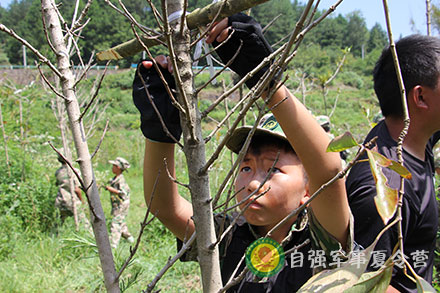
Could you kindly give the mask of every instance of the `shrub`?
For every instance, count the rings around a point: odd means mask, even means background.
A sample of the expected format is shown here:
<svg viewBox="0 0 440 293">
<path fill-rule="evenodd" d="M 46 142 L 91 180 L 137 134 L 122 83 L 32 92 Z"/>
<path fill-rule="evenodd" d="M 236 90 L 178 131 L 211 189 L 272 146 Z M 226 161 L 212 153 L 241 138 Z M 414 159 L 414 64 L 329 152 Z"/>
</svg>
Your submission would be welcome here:
<svg viewBox="0 0 440 293">
<path fill-rule="evenodd" d="M 364 82 L 361 76 L 360 76 L 356 73 L 352 71 L 347 71 L 349 72 L 341 72 L 338 77 L 342 82 L 345 85 L 351 86 L 356 88 L 359 89 L 363 88 L 364 86 Z"/>
<path fill-rule="evenodd" d="M 4 158 L 0 158 L 0 164 L 5 172 L 0 172 L 0 213 L 2 216 L 1 223 L 7 223 L 7 227 L 17 230 L 26 230 L 32 233 L 34 231 L 50 231 L 56 224 L 56 216 L 54 202 L 57 191 L 53 177 L 53 174 L 47 174 L 48 166 L 39 165 L 33 160 L 29 158 L 20 150 L 12 150 L 11 154 L 10 165 L 11 175 L 6 171 Z"/>
</svg>

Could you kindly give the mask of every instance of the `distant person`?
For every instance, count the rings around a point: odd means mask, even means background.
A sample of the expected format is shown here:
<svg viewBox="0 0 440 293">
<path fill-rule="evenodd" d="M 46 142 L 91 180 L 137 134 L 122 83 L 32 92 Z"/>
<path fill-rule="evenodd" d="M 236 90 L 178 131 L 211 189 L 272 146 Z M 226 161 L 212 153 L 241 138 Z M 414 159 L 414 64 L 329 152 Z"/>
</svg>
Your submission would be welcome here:
<svg viewBox="0 0 440 293">
<path fill-rule="evenodd" d="M 109 180 L 108 185 L 104 188 L 110 192 L 110 198 L 112 207 L 111 212 L 112 217 L 110 231 L 111 233 L 110 240 L 111 245 L 114 249 L 118 246 L 121 236 L 131 243 L 135 240 L 128 230 L 126 222 L 126 217 L 128 213 L 130 202 L 130 189 L 122 173 L 130 167 L 129 161 L 121 157 L 118 157 L 114 160 L 110 160 L 109 163 L 112 164 L 112 171 L 115 176 Z"/>
<path fill-rule="evenodd" d="M 331 130 L 331 126 L 330 119 L 328 116 L 324 115 L 320 115 L 316 116 L 316 119 L 321 126 L 328 135 L 330 139 L 334 139 L 334 135 L 330 132 Z M 340 153 L 341 160 L 342 158 L 343 168 L 344 168 L 346 164 L 346 162 L 348 155 L 347 151 L 343 150 L 345 151 L 338 152 Z"/>
<path fill-rule="evenodd" d="M 55 174 L 56 180 L 56 184 L 58 188 L 58 192 L 55 201 L 55 207 L 58 208 L 62 222 L 64 222 L 66 218 L 74 215 L 74 209 L 73 207 L 75 203 L 78 220 L 83 223 L 88 230 L 90 228 L 90 224 L 81 206 L 84 202 L 81 191 L 79 182 L 75 175 L 72 174 L 72 182 L 69 175 L 69 167 L 66 162 L 60 154 L 57 158 L 60 163 L 61 163 L 61 167 L 56 170 Z"/>
<path fill-rule="evenodd" d="M 412 173 L 412 179 L 405 180 L 402 213 L 404 253 L 409 263 L 418 275 L 431 284 L 433 277 L 434 253 L 438 224 L 438 212 L 433 179 L 434 171 L 433 147 L 440 137 L 440 52 L 440 40 L 436 37 L 417 35 L 413 35 L 400 39 L 396 44 L 397 52 L 406 92 L 406 96 L 411 124 L 403 143 L 403 152 L 404 166 Z M 404 126 L 404 117 L 400 91 L 390 48 L 385 47 L 374 69 L 374 87 L 384 119 L 379 121 L 366 137 L 365 142 L 369 141 L 374 137 L 378 137 L 376 143 L 378 152 L 390 159 L 397 161 L 397 140 Z M 376 209 L 374 198 L 377 194 L 375 182 L 370 169 L 369 163 L 364 161 L 354 165 L 349 174 L 346 182 L 348 198 L 352 212 L 355 218 L 355 241 L 364 247 L 368 247 L 383 228 L 384 224 Z M 417 292 L 417 285 L 405 275 L 401 265 L 394 265 L 389 292 Z M 384 253 L 387 258 L 393 255 L 393 250 L 398 241 L 397 225 L 386 231 L 377 244 L 375 251 Z M 394 189 L 400 189 L 401 178 L 396 172 L 383 168 L 389 186 Z M 371 263 L 369 269 L 378 270 Z"/>
</svg>

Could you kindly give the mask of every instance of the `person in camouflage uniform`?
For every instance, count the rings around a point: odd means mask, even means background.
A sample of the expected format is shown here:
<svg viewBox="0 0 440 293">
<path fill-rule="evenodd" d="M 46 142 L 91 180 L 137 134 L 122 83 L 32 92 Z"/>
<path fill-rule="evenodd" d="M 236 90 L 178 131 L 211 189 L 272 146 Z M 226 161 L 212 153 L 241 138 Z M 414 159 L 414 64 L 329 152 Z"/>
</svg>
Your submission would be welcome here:
<svg viewBox="0 0 440 293">
<path fill-rule="evenodd" d="M 112 217 L 110 231 L 111 232 L 110 241 L 113 248 L 117 248 L 121 236 L 128 240 L 131 244 L 134 240 L 128 229 L 125 219 L 128 213 L 130 201 L 130 189 L 122 173 L 130 167 L 128 161 L 121 157 L 117 157 L 115 160 L 111 160 L 108 162 L 112 164 L 112 171 L 115 175 L 109 182 L 105 189 L 109 191 L 112 209 L 111 214 Z"/>
<path fill-rule="evenodd" d="M 284 85 L 277 86 L 275 80 L 268 85 L 275 91 L 266 105 L 272 112 L 261 119 L 255 129 L 252 125 L 235 128 L 226 141 L 226 146 L 234 153 L 246 152 L 239 164 L 234 183 L 234 196 L 243 218 L 235 221 L 235 217 L 225 212 L 217 215 L 214 221 L 223 225 L 217 232 L 226 233 L 219 244 L 219 260 L 223 285 L 237 276 L 238 282 L 226 292 L 296 292 L 318 270 L 339 265 L 347 259 L 353 248 L 353 222 L 348 204 L 344 181 L 339 179 L 320 191 L 319 195 L 308 205 L 306 213 L 291 217 L 286 217 L 303 204 L 325 183 L 341 170 L 341 161 L 338 154 L 325 152 L 330 139 L 311 114 Z M 158 219 L 177 237 L 180 244 L 191 236 L 196 227 L 194 211 L 192 204 L 180 195 L 175 176 L 175 145 L 181 134 L 178 110 L 172 111 L 173 105 L 155 67 L 151 61 L 142 61 L 138 67 L 133 84 L 133 100 L 141 115 L 141 130 L 145 137 L 144 178 L 144 194 L 146 203 Z M 263 38 L 261 26 L 250 17 L 240 13 L 223 20 L 213 27 L 206 41 L 211 44 L 214 40 L 220 42 L 229 39 L 215 50 L 226 65 L 233 58 L 230 68 L 241 76 L 245 76 L 271 52 Z M 271 271 L 271 275 L 259 274 L 250 269 L 242 280 L 239 266 L 254 265 L 251 252 L 256 250 L 261 262 L 253 266 L 270 268 L 277 260 L 279 265 Z M 165 56 L 157 56 L 155 60 L 172 91 L 171 64 Z M 280 243 L 285 249 L 285 260 L 280 262 L 275 253 L 268 253 L 262 244 L 266 240 L 271 243 Z M 263 73 L 259 72 L 245 83 L 250 88 L 254 87 Z M 191 251 L 209 249 L 204 242 L 201 247 L 193 243 Z M 254 134 L 247 150 L 243 149 L 251 130 Z M 154 111 L 150 100 L 154 101 L 162 118 Z M 269 238 L 259 239 L 273 229 Z M 234 27 L 234 34 L 229 35 L 229 25 Z M 182 258 L 180 260 L 197 260 L 197 258 Z"/>
<path fill-rule="evenodd" d="M 55 207 L 59 209 L 61 219 L 62 223 L 68 217 L 74 215 L 74 203 L 78 217 L 78 220 L 84 224 L 86 228 L 89 228 L 90 226 L 89 222 L 81 206 L 84 201 L 82 197 L 80 186 L 78 179 L 74 175 L 72 179 L 73 189 L 73 193 L 71 193 L 71 182 L 68 167 L 64 159 L 60 156 L 58 156 L 58 160 L 62 165 L 55 173 L 56 180 L 56 184 L 58 188 L 58 192 L 55 201 Z"/>
</svg>

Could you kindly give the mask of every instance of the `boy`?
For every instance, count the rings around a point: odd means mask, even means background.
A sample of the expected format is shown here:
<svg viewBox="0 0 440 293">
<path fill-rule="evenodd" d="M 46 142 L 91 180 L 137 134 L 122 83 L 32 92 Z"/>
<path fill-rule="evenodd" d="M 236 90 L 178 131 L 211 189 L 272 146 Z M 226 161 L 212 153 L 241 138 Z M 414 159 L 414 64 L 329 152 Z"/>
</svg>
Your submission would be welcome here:
<svg viewBox="0 0 440 293">
<path fill-rule="evenodd" d="M 125 238 L 128 242 L 133 243 L 134 239 L 128 230 L 128 228 L 125 219 L 128 213 L 130 201 L 130 190 L 122 173 L 130 167 L 128 161 L 121 157 L 118 157 L 114 160 L 110 160 L 109 163 L 112 164 L 112 172 L 116 176 L 109 180 L 109 184 L 104 188 L 110 192 L 110 196 L 112 208 L 111 213 L 112 218 L 110 232 L 111 232 L 110 241 L 113 248 L 117 248 L 121 236 Z"/>
<path fill-rule="evenodd" d="M 240 165 L 235 187 L 238 202 L 254 193 L 253 198 L 264 193 L 244 211 L 244 223 L 235 225 L 231 232 L 220 245 L 222 276 L 224 284 L 228 281 L 246 249 L 255 239 L 262 237 L 288 214 L 307 200 L 319 187 L 337 174 L 341 167 L 339 154 L 325 152 L 329 141 L 328 136 L 304 106 L 284 87 L 280 87 L 267 104 L 269 108 L 280 104 L 272 109 L 273 116 L 267 116 L 260 123 L 249 149 Z M 350 214 L 343 180 L 338 180 L 323 191 L 310 205 L 308 214 L 292 218 L 273 233 L 271 237 L 279 243 L 287 237 L 286 250 L 299 245 L 298 252 L 303 254 L 305 263 L 296 267 L 288 254 L 283 268 L 274 276 L 255 281 L 255 277 L 249 272 L 243 281 L 229 291 L 256 292 L 293 292 L 300 288 L 313 274 L 313 253 L 326 252 L 326 259 L 320 268 L 328 268 L 331 261 L 338 257 L 345 259 L 352 246 L 350 228 Z M 191 219 L 193 214 L 192 205 L 177 193 L 177 185 L 166 176 L 162 175 L 157 178 L 157 174 L 167 174 L 164 158 L 171 176 L 175 177 L 174 160 L 174 142 L 163 130 L 161 135 L 156 127 L 152 128 L 148 124 L 155 125 L 157 121 L 137 72 L 133 87 L 133 100 L 141 113 L 141 129 L 146 138 L 144 165 L 144 193 L 146 202 L 150 204 L 150 198 L 154 187 L 154 197 L 151 203 L 151 210 L 168 229 L 180 240 L 187 238 L 194 232 L 194 224 Z M 234 60 L 231 69 L 241 67 L 235 71 L 242 76 L 255 67 L 270 51 L 261 35 L 261 27 L 251 18 L 240 14 L 224 20 L 215 26 L 206 42 L 223 41 L 228 35 L 228 24 L 238 22 L 240 27 L 251 27 L 232 35 L 219 57 L 227 59 L 227 52 L 236 52 L 235 47 L 244 38 L 243 49 Z M 138 70 L 146 82 L 149 93 L 158 107 L 170 133 L 178 140 L 181 132 L 171 120 L 176 121 L 176 112 L 171 111 L 172 107 L 164 106 L 170 100 L 149 61 L 143 61 Z M 245 126 L 235 131 L 227 143 L 228 148 L 235 152 L 239 151 L 250 128 Z M 169 68 L 170 63 L 161 55 L 155 59 L 162 68 Z M 254 64 L 249 64 L 247 51 L 250 47 L 254 52 Z M 161 70 L 170 85 L 174 80 L 166 70 Z M 258 78 L 246 83 L 251 87 L 257 82 Z M 216 222 L 224 222 L 217 215 Z M 255 44 L 255 31 L 259 39 Z M 268 174 L 274 164 L 273 173 Z M 226 216 L 226 223 L 230 221 L 230 217 Z M 267 175 L 268 180 L 262 184 Z"/>
<path fill-rule="evenodd" d="M 74 195 L 72 195 L 71 190 L 71 184 L 69 172 L 69 168 L 66 162 L 62 156 L 58 154 L 57 159 L 61 164 L 61 167 L 56 170 L 55 174 L 56 180 L 56 184 L 58 188 L 58 192 L 55 201 L 55 207 L 59 209 L 60 212 L 61 222 L 64 222 L 66 218 L 73 215 L 73 206 L 75 203 L 76 211 L 78 216 L 78 220 L 84 223 L 85 227 L 90 230 L 90 224 L 81 206 L 84 201 L 81 193 L 80 184 L 77 178 L 73 174 L 72 184 L 73 182 L 73 191 Z M 65 151 L 61 148 L 60 152 L 62 153 Z"/>
<path fill-rule="evenodd" d="M 439 138 L 440 122 L 440 40 L 434 37 L 417 35 L 412 35 L 397 41 L 396 47 L 406 91 L 406 95 L 410 119 L 410 127 L 403 143 L 403 153 L 404 165 L 412 174 L 412 180 L 405 180 L 402 211 L 402 234 L 404 245 L 404 253 L 409 263 L 418 275 L 431 283 L 433 271 L 435 241 L 438 227 L 438 210 L 433 182 L 434 164 L 432 149 Z M 390 48 L 385 48 L 374 69 L 374 87 L 384 118 L 370 132 L 365 141 L 377 136 L 377 151 L 388 158 L 397 161 L 397 142 L 404 125 L 403 105 Z M 369 246 L 384 226 L 375 206 L 374 199 L 376 192 L 375 183 L 368 163 L 364 162 L 354 165 L 348 176 L 346 185 L 350 204 L 355 220 L 355 241 L 365 247 Z M 417 292 L 416 284 L 405 276 L 401 265 L 395 265 L 392 278 L 388 292 Z M 390 257 L 398 240 L 397 224 L 383 234 L 374 251 L 385 253 L 386 258 Z M 394 172 L 384 168 L 384 173 L 387 178 L 387 183 L 391 188 L 399 189 L 401 178 Z M 378 269 L 372 266 L 372 270 Z"/>
</svg>

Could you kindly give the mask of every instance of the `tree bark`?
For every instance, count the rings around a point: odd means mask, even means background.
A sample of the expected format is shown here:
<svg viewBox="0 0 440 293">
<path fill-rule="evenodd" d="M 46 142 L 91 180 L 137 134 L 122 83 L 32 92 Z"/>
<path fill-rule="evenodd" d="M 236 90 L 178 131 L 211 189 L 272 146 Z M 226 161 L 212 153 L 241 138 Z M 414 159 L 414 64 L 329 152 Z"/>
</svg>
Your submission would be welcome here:
<svg viewBox="0 0 440 293">
<path fill-rule="evenodd" d="M 212 201 L 210 193 L 209 180 L 208 172 L 201 173 L 200 171 L 206 163 L 205 144 L 202 134 L 201 123 L 201 116 L 197 106 L 197 97 L 195 93 L 193 82 L 192 61 L 190 54 L 190 32 L 185 23 L 182 31 L 180 27 L 180 18 L 172 24 L 172 35 L 173 47 L 178 70 L 175 67 L 175 72 L 180 74 L 181 91 L 178 98 L 180 103 L 184 103 L 183 99 L 187 99 L 186 104 L 189 104 L 189 115 L 180 114 L 184 141 L 184 151 L 186 158 L 188 169 L 190 190 L 194 214 L 194 220 L 197 240 L 199 263 L 201 269 L 203 292 L 218 292 L 222 287 L 219 259 L 219 254 L 217 246 L 211 248 L 212 243 L 216 243 L 216 237 L 213 216 Z M 183 10 L 183 0 L 169 1 L 167 9 L 170 14 L 176 11 Z M 175 84 L 179 84 L 178 79 Z"/>
<path fill-rule="evenodd" d="M 223 8 L 218 16 L 218 20 L 253 7 L 266 2 L 269 0 L 224 0 L 213 3 L 203 8 L 199 8 L 186 16 L 188 29 L 194 29 L 200 26 L 206 25 L 212 21 L 216 15 L 219 9 L 223 6 Z M 128 41 L 109 49 L 96 54 L 97 60 L 101 61 L 106 60 L 119 60 L 136 54 L 142 51 L 143 49 L 142 45 L 135 39 Z M 160 43 L 154 39 L 149 38 L 144 35 L 141 38 L 142 42 L 148 47 L 156 46 Z"/>
<path fill-rule="evenodd" d="M 99 194 L 94 175 L 89 151 L 82 121 L 79 120 L 80 114 L 80 110 L 76 96 L 74 86 L 74 77 L 70 65 L 70 61 L 61 26 L 53 0 L 42 0 L 42 11 L 50 38 L 56 51 L 57 67 L 61 75 L 61 83 L 63 96 L 65 97 L 65 104 L 76 149 L 82 177 L 82 182 L 89 200 L 91 220 L 98 250 L 104 277 L 105 286 L 108 292 L 118 292 L 120 291 L 116 277 L 116 272 L 106 226 L 104 213 L 100 201 Z"/>
</svg>

